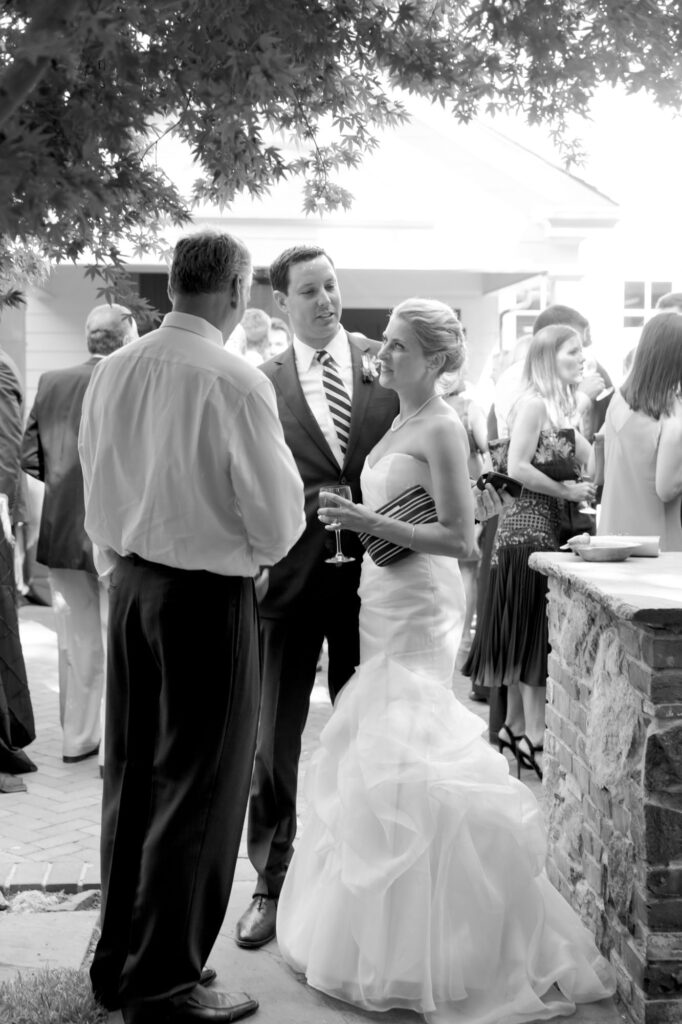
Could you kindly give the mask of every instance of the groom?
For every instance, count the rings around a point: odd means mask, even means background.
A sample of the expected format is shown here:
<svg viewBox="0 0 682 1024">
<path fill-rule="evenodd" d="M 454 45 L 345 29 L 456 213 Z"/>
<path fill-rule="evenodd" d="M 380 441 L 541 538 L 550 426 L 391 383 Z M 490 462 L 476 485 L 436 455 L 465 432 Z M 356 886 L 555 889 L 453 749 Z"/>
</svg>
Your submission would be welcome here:
<svg viewBox="0 0 682 1024">
<path fill-rule="evenodd" d="M 373 360 L 381 344 L 345 330 L 340 324 L 341 297 L 333 263 L 321 247 L 297 246 L 284 251 L 270 267 L 270 278 L 278 310 L 288 317 L 295 337 L 290 348 L 259 367 L 274 384 L 283 432 L 305 486 L 306 530 L 288 555 L 270 570 L 269 589 L 260 606 L 263 665 L 263 691 L 259 731 L 248 817 L 248 855 L 258 875 L 253 901 L 237 924 L 236 944 L 253 949 L 274 938 L 277 902 L 292 852 L 296 829 L 296 794 L 301 741 L 322 642 L 327 639 L 329 656 L 328 687 L 333 701 L 359 662 L 358 589 L 362 548 L 355 534 L 343 534 L 343 550 L 356 561 L 336 567 L 325 562 L 334 552 L 333 536 L 317 520 L 319 490 L 326 484 L 349 484 L 355 501 L 360 500 L 360 474 L 367 454 L 388 429 L 398 410 L 395 392 L 383 389 L 374 377 Z"/>
</svg>

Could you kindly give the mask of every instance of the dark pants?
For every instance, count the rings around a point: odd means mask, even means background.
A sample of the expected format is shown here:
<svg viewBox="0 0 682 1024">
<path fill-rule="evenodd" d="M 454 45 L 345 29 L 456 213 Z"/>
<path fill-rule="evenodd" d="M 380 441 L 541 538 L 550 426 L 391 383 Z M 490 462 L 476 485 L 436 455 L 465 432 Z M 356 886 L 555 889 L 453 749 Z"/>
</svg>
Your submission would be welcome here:
<svg viewBox="0 0 682 1024">
<path fill-rule="evenodd" d="M 313 585 L 286 618 L 261 620 L 263 671 L 263 692 L 260 723 L 248 817 L 248 854 L 258 876 L 255 892 L 278 897 L 292 854 L 296 828 L 296 800 L 301 738 L 307 718 L 317 663 L 323 640 L 327 638 L 329 657 L 328 684 L 332 701 L 352 674 L 359 660 L 358 614 L 359 608 L 357 566 L 340 566 L 320 566 Z"/>
<path fill-rule="evenodd" d="M 101 842 L 102 878 L 102 931 L 90 972 L 95 995 L 109 1008 L 181 994 L 194 988 L 223 922 L 231 888 L 246 807 L 257 728 L 260 687 L 257 611 L 252 580 L 162 567 L 134 557 L 120 560 L 113 574 L 110 592 L 106 748 Z"/>
<path fill-rule="evenodd" d="M 14 550 L 0 526 L 0 772 L 14 774 L 35 770 L 35 765 L 21 749 L 35 740 L 35 725 L 18 625 L 17 594 L 14 571 Z"/>
</svg>

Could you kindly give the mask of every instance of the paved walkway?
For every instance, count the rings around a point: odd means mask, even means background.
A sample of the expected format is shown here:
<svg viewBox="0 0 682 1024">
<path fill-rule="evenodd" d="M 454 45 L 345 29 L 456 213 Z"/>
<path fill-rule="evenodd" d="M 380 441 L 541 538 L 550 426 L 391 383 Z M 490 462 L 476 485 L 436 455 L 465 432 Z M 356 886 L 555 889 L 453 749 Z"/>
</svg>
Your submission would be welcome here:
<svg viewBox="0 0 682 1024">
<path fill-rule="evenodd" d="M 20 626 L 39 738 L 28 750 L 39 771 L 24 776 L 29 792 L 0 795 L 0 884 L 9 890 L 41 888 L 72 891 L 99 886 L 98 849 L 101 785 L 96 758 L 72 766 L 61 763 L 61 738 L 58 715 L 57 649 L 51 609 L 27 605 L 20 612 Z M 259 951 L 240 950 L 233 941 L 235 922 L 250 901 L 254 876 L 242 842 L 230 907 L 209 962 L 218 972 L 218 983 L 233 990 L 247 990 L 260 1000 L 258 1024 L 418 1024 L 423 1018 L 408 1012 L 365 1014 L 310 989 L 287 968 L 274 941 Z M 94 910 L 63 914 L 0 914 L 0 982 L 42 967 L 80 967 L 87 952 L 96 918 Z M 303 774 L 331 710 L 322 671 L 315 684 L 310 714 L 303 741 L 301 768 Z M 624 1019 L 610 1000 L 578 1009 L 572 1024 L 623 1024 Z M 486 720 L 487 706 L 468 700 L 469 681 L 457 674 L 454 687 L 458 697 Z M 533 775 L 524 772 L 524 779 L 540 798 L 542 789 Z M 109 1024 L 122 1024 L 121 1014 L 111 1014 Z"/>
<path fill-rule="evenodd" d="M 28 792 L 0 795 L 0 884 L 14 888 L 69 888 L 99 885 L 99 847 L 101 784 L 96 757 L 70 766 L 62 762 L 57 669 L 57 648 L 52 609 L 28 604 L 20 610 L 20 631 L 36 723 L 37 740 L 26 750 L 38 767 L 38 772 L 23 775 Z"/>
</svg>

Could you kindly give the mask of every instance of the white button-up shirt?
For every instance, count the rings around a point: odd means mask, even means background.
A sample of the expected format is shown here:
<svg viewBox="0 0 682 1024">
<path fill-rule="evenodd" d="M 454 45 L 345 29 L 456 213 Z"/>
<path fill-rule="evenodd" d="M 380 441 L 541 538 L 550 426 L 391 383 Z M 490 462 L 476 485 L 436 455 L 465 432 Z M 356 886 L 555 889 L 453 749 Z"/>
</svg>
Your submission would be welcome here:
<svg viewBox="0 0 682 1024">
<path fill-rule="evenodd" d="M 318 351 L 294 336 L 293 345 L 297 371 L 305 399 L 310 407 L 311 411 L 340 466 L 343 466 L 344 458 L 324 390 L 322 379 L 323 368 L 316 357 Z M 327 351 L 333 358 L 336 370 L 342 380 L 352 403 L 353 389 L 353 375 L 350 345 L 345 330 L 340 328 L 335 336 L 322 351 Z"/>
<path fill-rule="evenodd" d="M 94 544 L 97 569 L 104 575 L 115 564 L 112 552 L 123 555 L 134 553 L 153 562 L 189 570 L 204 570 L 228 576 L 255 576 L 260 566 L 276 564 L 289 550 L 304 530 L 303 486 L 280 425 L 273 386 L 259 370 L 224 349 L 221 332 L 202 318 L 174 311 L 165 317 L 160 328 L 103 359 L 94 371 L 84 399 L 79 444 L 84 480 L 86 510 L 85 527 Z"/>
</svg>

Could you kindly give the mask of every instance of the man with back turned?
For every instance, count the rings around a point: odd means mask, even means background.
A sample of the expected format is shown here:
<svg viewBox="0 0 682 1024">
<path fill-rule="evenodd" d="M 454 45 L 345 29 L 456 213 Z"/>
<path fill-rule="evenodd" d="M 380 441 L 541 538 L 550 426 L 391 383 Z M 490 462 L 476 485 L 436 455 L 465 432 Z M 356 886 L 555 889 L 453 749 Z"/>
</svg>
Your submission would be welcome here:
<svg viewBox="0 0 682 1024">
<path fill-rule="evenodd" d="M 259 370 L 222 348 L 248 304 L 252 260 L 243 244 L 228 234 L 201 233 L 178 241 L 168 281 L 173 308 L 159 328 L 96 366 L 84 403 L 79 446 L 84 474 L 87 530 L 95 546 L 97 569 L 110 577 L 110 605 L 107 722 L 102 831 L 102 928 L 91 970 L 94 993 L 108 1009 L 120 1008 L 126 1024 L 160 1024 L 199 1021 L 230 1022 L 253 1012 L 258 1004 L 245 993 L 219 993 L 205 987 L 213 972 L 201 971 L 221 927 L 230 893 L 249 788 L 260 698 L 257 614 L 254 577 L 284 556 L 303 530 L 303 488 L 280 426 L 272 385 Z"/>
</svg>

